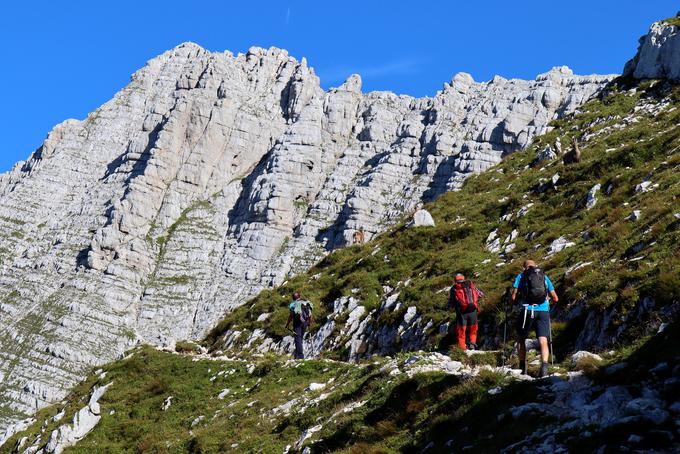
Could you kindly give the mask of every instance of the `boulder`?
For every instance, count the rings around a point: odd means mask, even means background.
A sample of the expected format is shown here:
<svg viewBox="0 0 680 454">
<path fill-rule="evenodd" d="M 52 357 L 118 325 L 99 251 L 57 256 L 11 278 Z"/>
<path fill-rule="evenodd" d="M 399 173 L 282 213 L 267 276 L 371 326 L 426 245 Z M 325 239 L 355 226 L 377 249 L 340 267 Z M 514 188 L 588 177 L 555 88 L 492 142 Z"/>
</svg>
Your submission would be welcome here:
<svg viewBox="0 0 680 454">
<path fill-rule="evenodd" d="M 572 366 L 576 366 L 581 361 L 586 360 L 591 361 L 595 361 L 599 362 L 603 360 L 601 356 L 587 351 L 582 350 L 577 352 L 572 355 L 571 362 Z"/>
<path fill-rule="evenodd" d="M 597 203 L 596 193 L 600 190 L 601 186 L 600 184 L 595 184 L 589 191 L 586 197 L 585 207 L 588 210 L 592 209 Z"/>
<path fill-rule="evenodd" d="M 421 209 L 416 211 L 413 217 L 413 225 L 416 227 L 425 226 L 434 227 L 435 225 L 434 219 L 428 211 L 424 209 Z"/>
<path fill-rule="evenodd" d="M 552 255 L 560 252 L 569 247 L 575 246 L 575 243 L 567 240 L 563 235 L 552 242 L 550 246 L 548 251 L 548 255 Z"/>
</svg>

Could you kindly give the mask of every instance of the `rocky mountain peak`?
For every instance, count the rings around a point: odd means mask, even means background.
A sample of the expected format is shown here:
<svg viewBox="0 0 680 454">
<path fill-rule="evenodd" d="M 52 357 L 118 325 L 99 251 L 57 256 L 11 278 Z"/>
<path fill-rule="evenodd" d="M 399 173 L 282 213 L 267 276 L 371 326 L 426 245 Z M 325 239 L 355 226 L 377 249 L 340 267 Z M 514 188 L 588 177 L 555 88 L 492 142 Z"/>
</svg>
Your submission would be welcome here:
<svg viewBox="0 0 680 454">
<path fill-rule="evenodd" d="M 680 81 L 680 13 L 675 18 L 659 21 L 652 24 L 648 33 L 640 38 L 638 50 L 634 58 L 627 62 L 623 71 L 624 76 L 639 79 L 668 79 L 674 81 Z"/>
</svg>

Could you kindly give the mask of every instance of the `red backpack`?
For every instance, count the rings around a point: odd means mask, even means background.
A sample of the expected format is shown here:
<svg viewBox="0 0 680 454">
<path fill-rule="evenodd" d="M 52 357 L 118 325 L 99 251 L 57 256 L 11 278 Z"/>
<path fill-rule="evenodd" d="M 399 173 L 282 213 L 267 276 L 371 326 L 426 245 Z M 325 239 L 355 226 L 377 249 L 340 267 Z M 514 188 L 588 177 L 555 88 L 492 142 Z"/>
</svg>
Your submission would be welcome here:
<svg viewBox="0 0 680 454">
<path fill-rule="evenodd" d="M 452 293 L 454 293 L 454 299 L 455 303 L 460 309 L 462 313 L 467 313 L 477 311 L 479 311 L 479 291 L 471 280 L 464 280 L 466 281 L 456 282 L 452 288 Z"/>
</svg>

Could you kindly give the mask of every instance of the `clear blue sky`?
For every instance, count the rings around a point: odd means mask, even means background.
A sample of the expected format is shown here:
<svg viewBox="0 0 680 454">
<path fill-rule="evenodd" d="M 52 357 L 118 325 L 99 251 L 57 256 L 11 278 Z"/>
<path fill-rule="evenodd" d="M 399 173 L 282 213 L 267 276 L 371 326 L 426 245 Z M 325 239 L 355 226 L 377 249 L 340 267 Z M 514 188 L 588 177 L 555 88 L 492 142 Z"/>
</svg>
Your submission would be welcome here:
<svg viewBox="0 0 680 454">
<path fill-rule="evenodd" d="M 285 47 L 294 57 L 306 57 L 321 78 L 324 87 L 338 85 L 352 71 L 363 75 L 364 90 L 389 90 L 417 96 L 432 95 L 459 70 L 471 73 L 476 80 L 489 80 L 495 73 L 508 77 L 532 78 L 556 65 L 568 65 L 577 73 L 618 73 L 637 48 L 637 40 L 655 20 L 674 15 L 680 7 L 675 1 L 653 0 L 488 1 L 397 1 L 345 0 L 340 2 L 289 0 L 263 1 L 146 1 L 40 1 L 4 2 L 0 18 L 0 42 L 4 43 L 0 69 L 0 172 L 5 171 L 38 147 L 51 127 L 67 118 L 81 118 L 112 97 L 147 60 L 184 41 L 193 41 L 212 51 L 244 51 L 252 45 Z"/>
</svg>

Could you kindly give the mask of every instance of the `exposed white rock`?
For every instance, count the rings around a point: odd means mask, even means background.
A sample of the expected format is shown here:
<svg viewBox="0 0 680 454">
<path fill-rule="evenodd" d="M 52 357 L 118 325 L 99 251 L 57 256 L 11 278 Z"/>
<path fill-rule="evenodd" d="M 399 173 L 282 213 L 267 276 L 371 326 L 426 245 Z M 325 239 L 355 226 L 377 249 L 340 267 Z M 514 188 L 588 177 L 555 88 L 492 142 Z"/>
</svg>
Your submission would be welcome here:
<svg viewBox="0 0 680 454">
<path fill-rule="evenodd" d="M 44 449 L 46 453 L 51 453 L 60 454 L 66 448 L 74 445 L 92 431 L 101 419 L 100 408 L 98 401 L 103 395 L 112 383 L 103 386 L 94 388 L 90 397 L 88 404 L 77 412 L 74 416 L 71 424 L 63 425 L 53 431 Z"/>
<path fill-rule="evenodd" d="M 592 262 L 580 262 L 576 264 L 567 269 L 565 273 L 565 278 L 570 278 L 573 274 L 576 271 L 581 269 L 592 265 Z"/>
<path fill-rule="evenodd" d="M 35 419 L 30 418 L 24 420 L 18 421 L 8 426 L 0 437 L 0 447 L 10 438 L 15 434 L 22 431 L 26 429 L 35 422 Z"/>
<path fill-rule="evenodd" d="M 160 410 L 165 411 L 169 409 L 172 403 L 173 396 L 168 396 L 164 401 L 162 406 Z"/>
<path fill-rule="evenodd" d="M 586 201 L 585 205 L 587 210 L 588 210 L 592 209 L 597 203 L 596 193 L 600 190 L 601 186 L 599 183 L 595 185 L 589 190 L 589 191 L 586 197 Z"/>
<path fill-rule="evenodd" d="M 641 210 L 634 210 L 627 218 L 626 216 L 626 220 L 634 221 L 634 222 L 639 220 L 641 217 Z"/>
<path fill-rule="evenodd" d="M 428 226 L 435 227 L 435 222 L 431 215 L 427 210 L 423 209 L 418 209 L 415 213 L 413 217 L 413 224 L 415 227 L 424 226 Z"/>
<path fill-rule="evenodd" d="M 297 449 L 301 448 L 305 441 L 313 436 L 314 433 L 318 432 L 322 429 L 323 425 L 318 425 L 311 427 L 303 431 L 300 437 L 296 443 L 295 446 Z"/>
<path fill-rule="evenodd" d="M 568 241 L 563 235 L 552 242 L 547 255 L 551 255 L 560 252 L 569 247 L 575 246 L 575 243 Z"/>
<path fill-rule="evenodd" d="M 197 417 L 191 422 L 190 427 L 193 428 L 200 424 L 205 418 L 205 416 L 203 415 Z"/>
<path fill-rule="evenodd" d="M 326 384 L 322 383 L 310 383 L 310 384 L 306 389 L 306 391 L 311 392 L 319 391 L 325 388 L 326 386 Z"/>
<path fill-rule="evenodd" d="M 550 161 L 556 159 L 557 157 L 556 153 L 552 150 L 552 148 L 548 145 L 542 150 L 537 154 L 537 161 L 540 163 L 544 161 Z"/>
<path fill-rule="evenodd" d="M 223 389 L 218 395 L 218 399 L 222 400 L 223 399 L 228 395 L 231 393 L 230 389 L 226 388 L 227 389 Z"/>
<path fill-rule="evenodd" d="M 636 56 L 624 66 L 624 75 L 640 79 L 668 79 L 676 81 L 680 80 L 680 30 L 675 26 L 662 21 L 652 24 L 647 35 L 640 38 L 640 44 Z"/>
<path fill-rule="evenodd" d="M 646 180 L 636 185 L 635 190 L 636 193 L 644 192 L 648 192 L 652 190 L 652 182 L 648 180 Z"/>
</svg>

